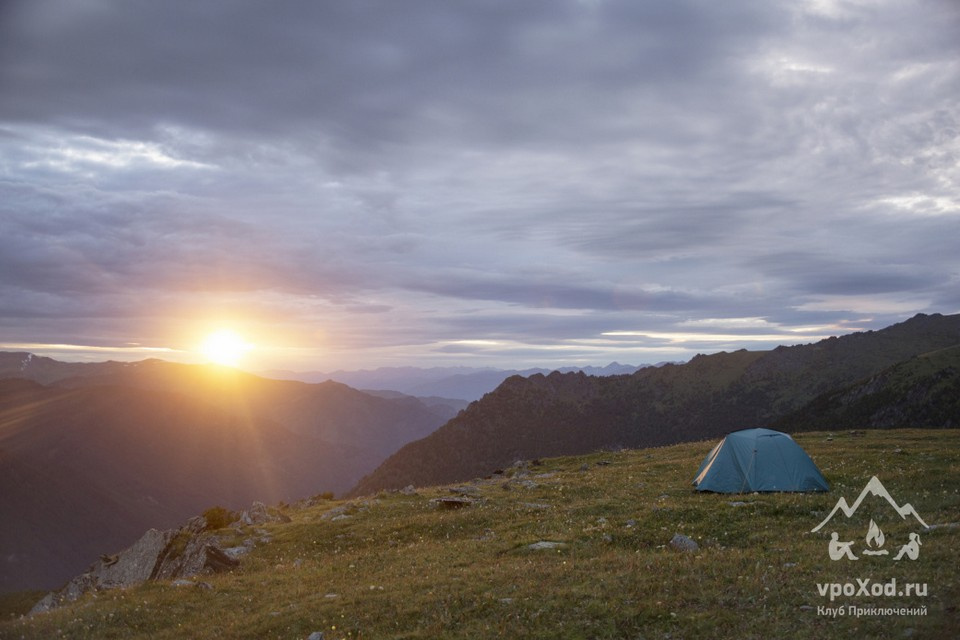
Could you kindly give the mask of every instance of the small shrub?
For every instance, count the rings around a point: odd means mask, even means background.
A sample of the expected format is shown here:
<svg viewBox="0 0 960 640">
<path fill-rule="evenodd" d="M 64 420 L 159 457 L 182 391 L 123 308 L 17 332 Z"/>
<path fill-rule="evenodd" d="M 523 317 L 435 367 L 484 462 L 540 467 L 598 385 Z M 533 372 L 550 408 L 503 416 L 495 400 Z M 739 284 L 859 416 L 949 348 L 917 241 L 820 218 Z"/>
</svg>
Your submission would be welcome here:
<svg viewBox="0 0 960 640">
<path fill-rule="evenodd" d="M 220 506 L 215 506 L 206 510 L 203 515 L 207 523 L 206 530 L 217 530 L 225 527 L 239 519 L 239 514 L 235 512 Z"/>
</svg>

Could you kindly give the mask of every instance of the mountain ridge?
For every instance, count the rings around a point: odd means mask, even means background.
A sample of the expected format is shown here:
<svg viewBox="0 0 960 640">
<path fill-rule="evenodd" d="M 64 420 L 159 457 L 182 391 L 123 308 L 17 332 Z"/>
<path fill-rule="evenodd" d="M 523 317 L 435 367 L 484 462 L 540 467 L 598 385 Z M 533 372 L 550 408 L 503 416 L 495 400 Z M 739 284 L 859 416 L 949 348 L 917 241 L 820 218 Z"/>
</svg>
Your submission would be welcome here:
<svg viewBox="0 0 960 640">
<path fill-rule="evenodd" d="M 700 355 L 683 364 L 641 369 L 630 375 L 599 378 L 575 374 L 539 374 L 526 378 L 512 377 L 423 440 L 408 443 L 350 491 L 350 495 L 364 495 L 378 490 L 461 481 L 487 474 L 518 459 L 577 454 L 601 448 L 656 446 L 719 436 L 737 429 L 769 426 L 800 411 L 825 393 L 846 387 L 920 355 L 960 345 L 960 315 L 919 315 L 885 329 L 834 337 L 814 343 L 754 352 L 743 350 Z M 792 424 L 791 430 L 810 430 L 816 425 Z"/>
</svg>

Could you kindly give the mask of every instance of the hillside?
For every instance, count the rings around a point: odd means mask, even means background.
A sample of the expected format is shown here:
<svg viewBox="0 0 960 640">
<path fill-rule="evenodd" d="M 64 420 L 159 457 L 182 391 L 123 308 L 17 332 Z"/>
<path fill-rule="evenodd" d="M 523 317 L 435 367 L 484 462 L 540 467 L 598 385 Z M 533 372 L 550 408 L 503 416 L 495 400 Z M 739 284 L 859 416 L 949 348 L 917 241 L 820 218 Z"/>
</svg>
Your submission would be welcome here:
<svg viewBox="0 0 960 640">
<path fill-rule="evenodd" d="M 353 471 L 323 490 L 342 491 L 404 444 L 429 434 L 449 418 L 449 410 L 444 407 L 433 409 L 411 397 L 387 398 L 370 395 L 332 381 L 316 384 L 268 379 L 236 370 L 209 365 L 185 365 L 153 359 L 138 362 L 64 363 L 23 353 L 0 353 L 0 377 L 31 379 L 64 388 L 103 387 L 132 387 L 146 390 L 176 393 L 202 400 L 228 411 L 279 422 L 290 431 L 322 440 L 325 444 L 353 449 Z"/>
<path fill-rule="evenodd" d="M 19 373 L 22 378 L 0 380 L 0 513 L 0 555 L 7 563 L 0 579 L 0 591 L 53 585 L 69 578 L 104 549 L 131 543 L 145 528 L 169 526 L 214 503 L 238 509 L 255 501 L 295 500 L 323 492 L 343 493 L 403 444 L 429 434 L 447 418 L 412 398 L 388 399 L 371 396 L 334 382 L 315 385 L 269 380 L 224 368 L 180 365 L 163 362 L 71 364 L 19 354 L 0 354 L 7 373 Z M 32 375 L 56 386 L 42 386 L 23 378 Z"/>
<path fill-rule="evenodd" d="M 842 389 L 919 355 L 960 345 L 960 316 L 921 315 L 883 330 L 853 334 L 812 344 L 778 348 L 768 352 L 741 351 L 694 357 L 689 363 L 642 369 L 631 375 L 598 378 L 576 373 L 513 377 L 426 438 L 406 445 L 354 488 L 352 496 L 380 490 L 458 481 L 485 475 L 518 459 L 583 453 L 603 448 L 654 446 L 714 437 L 738 429 L 768 426 L 792 414 L 825 393 Z M 908 426 L 912 423 L 901 421 L 895 426 Z"/>
<path fill-rule="evenodd" d="M 957 427 L 960 423 L 960 345 L 919 355 L 850 386 L 820 396 L 798 411 L 778 421 L 776 428 L 792 431 L 831 428 L 890 428 L 908 424 L 931 427 Z"/>
<path fill-rule="evenodd" d="M 805 433 L 797 438 L 831 483 L 831 493 L 726 495 L 696 493 L 689 486 L 694 472 L 714 441 L 528 462 L 467 484 L 286 509 L 293 522 L 260 525 L 258 534 L 246 528 L 222 530 L 226 545 L 255 534 L 260 541 L 232 573 L 202 576 L 182 587 L 165 580 L 122 591 L 105 591 L 49 613 L 0 622 L 0 637 L 21 638 L 232 639 L 297 638 L 322 632 L 324 640 L 355 638 L 683 638 L 687 640 L 739 638 L 821 639 L 844 638 L 948 638 L 960 635 L 960 587 L 955 574 L 955 551 L 960 545 L 960 430 Z M 932 528 L 921 533 L 923 548 L 915 561 L 863 557 L 857 564 L 831 561 L 828 552 L 829 532 L 809 533 L 842 496 L 852 501 L 875 474 L 901 503 L 909 501 Z M 817 585 L 855 583 L 854 576 L 883 586 L 896 579 L 899 595 L 831 596 Z M 877 518 L 888 534 L 887 546 L 895 550 L 907 533 L 872 511 L 860 519 Z M 846 539 L 862 539 L 865 522 L 837 524 Z M 699 548 L 683 552 L 670 545 L 676 533 L 689 537 Z M 925 595 L 903 593 L 906 584 L 923 586 Z M 460 508 L 443 508 L 447 498 L 461 499 Z"/>
<path fill-rule="evenodd" d="M 54 586 L 78 572 L 101 553 L 127 545 L 149 527 L 169 526 L 216 503 L 236 508 L 258 500 L 294 500 L 338 484 L 349 474 L 358 454 L 291 432 L 276 422 L 229 412 L 208 403 L 177 394 L 122 387 L 95 387 L 71 390 L 46 388 L 30 381 L 0 380 L 0 555 L 4 560 L 0 591 Z"/>
</svg>

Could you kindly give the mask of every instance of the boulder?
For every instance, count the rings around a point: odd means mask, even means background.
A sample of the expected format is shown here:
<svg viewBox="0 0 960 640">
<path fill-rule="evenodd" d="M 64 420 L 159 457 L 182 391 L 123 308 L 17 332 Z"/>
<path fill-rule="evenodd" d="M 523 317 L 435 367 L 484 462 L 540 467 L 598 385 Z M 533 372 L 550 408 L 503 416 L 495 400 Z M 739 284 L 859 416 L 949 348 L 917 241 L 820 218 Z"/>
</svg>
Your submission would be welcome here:
<svg viewBox="0 0 960 640">
<path fill-rule="evenodd" d="M 678 551 L 697 551 L 699 547 L 698 543 L 691 538 L 682 534 L 676 533 L 671 539 L 669 543 L 670 547 Z"/>
<path fill-rule="evenodd" d="M 29 613 L 33 614 L 48 611 L 63 604 L 75 601 L 87 592 L 130 587 L 151 580 L 174 580 L 209 573 L 217 573 L 235 568 L 240 564 L 238 560 L 225 552 L 219 546 L 219 539 L 213 534 L 204 531 L 206 521 L 200 517 L 191 519 L 183 528 L 160 531 L 152 528 L 130 547 L 116 554 L 103 556 L 85 573 L 74 578 L 61 590 L 47 594 Z"/>
<path fill-rule="evenodd" d="M 271 509 L 261 502 L 254 502 L 250 509 L 243 512 L 240 518 L 240 522 L 245 525 L 251 526 L 271 522 L 282 522 L 286 523 L 292 521 L 289 517 L 275 509 Z"/>
</svg>

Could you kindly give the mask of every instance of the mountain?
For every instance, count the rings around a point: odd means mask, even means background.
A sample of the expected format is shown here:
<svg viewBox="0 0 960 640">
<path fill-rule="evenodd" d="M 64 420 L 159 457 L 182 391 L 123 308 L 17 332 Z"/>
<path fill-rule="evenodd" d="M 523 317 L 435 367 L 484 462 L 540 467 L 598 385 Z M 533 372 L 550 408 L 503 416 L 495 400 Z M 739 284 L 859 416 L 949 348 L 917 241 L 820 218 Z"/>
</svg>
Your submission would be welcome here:
<svg viewBox="0 0 960 640">
<path fill-rule="evenodd" d="M 851 385 L 821 395 L 799 410 L 777 421 L 774 428 L 792 431 L 815 429 L 888 428 L 904 425 L 923 427 L 960 427 L 960 345 L 916 356 Z"/>
<path fill-rule="evenodd" d="M 57 389 L 22 380 L 0 380 L 0 497 L 0 556 L 5 567 L 0 574 L 0 591 L 54 585 L 85 567 L 100 553 L 128 544 L 149 527 L 170 526 L 217 503 L 236 508 L 256 500 L 289 500 L 313 494 L 336 484 L 351 471 L 351 457 L 343 449 L 291 432 L 277 422 L 225 410 L 210 403 L 179 394 L 124 387 L 101 386 L 76 389 Z"/>
<path fill-rule="evenodd" d="M 137 363 L 99 363 L 76 366 L 26 354 L 0 354 L 0 367 L 15 378 L 0 379 L 0 523 L 0 591 L 47 586 L 69 578 L 101 552 L 131 542 L 148 527 L 170 527 L 216 503 L 235 509 L 260 501 L 294 500 L 323 492 L 344 492 L 402 445 L 429 434 L 449 417 L 408 396 L 394 399 L 371 396 L 335 382 L 316 384 L 271 380 L 220 367 L 175 364 L 151 359 Z M 69 544 L 60 543 L 62 531 L 76 531 Z M 48 386 L 28 379 L 29 375 L 45 380 Z"/>
<path fill-rule="evenodd" d="M 263 374 L 267 377 L 315 382 L 334 380 L 358 389 L 390 390 L 422 398 L 429 397 L 474 401 L 493 390 L 506 379 L 515 375 L 526 377 L 539 373 L 544 374 L 550 373 L 551 369 L 535 368 L 520 370 L 506 370 L 489 368 L 449 367 L 420 368 L 414 367 L 385 367 L 372 370 L 314 372 L 270 371 Z M 565 367 L 556 369 L 562 373 L 580 371 L 589 375 L 604 376 L 632 373 L 642 367 L 631 365 L 623 365 L 615 362 L 603 367 Z"/>
<path fill-rule="evenodd" d="M 576 373 L 512 377 L 426 438 L 404 446 L 350 492 L 358 496 L 380 490 L 460 481 L 485 475 L 516 460 L 581 453 L 603 448 L 656 446 L 720 436 L 737 429 L 768 426 L 799 411 L 823 395 L 846 388 L 925 354 L 960 346 L 960 315 L 921 315 L 885 329 L 826 339 L 817 343 L 757 352 L 741 351 L 698 356 L 685 364 L 643 368 L 632 374 L 602 378 Z M 957 423 L 956 396 L 939 394 L 943 406 L 928 409 L 943 418 L 925 426 L 944 426 Z M 956 374 L 937 357 L 931 360 L 920 359 L 909 367 L 931 366 L 930 376 L 952 381 Z M 795 430 L 812 427 L 792 423 Z M 913 426 L 898 420 L 898 426 Z"/>
<path fill-rule="evenodd" d="M 176 393 L 204 400 L 225 410 L 277 421 L 290 431 L 322 440 L 325 444 L 346 447 L 353 450 L 354 476 L 362 475 L 404 444 L 429 434 L 449 418 L 449 408 L 432 409 L 413 397 L 384 398 L 371 395 L 332 381 L 317 384 L 267 379 L 237 370 L 211 365 L 186 365 L 154 359 L 128 363 L 111 362 L 74 365 L 26 354 L 0 354 L 8 365 L 0 374 L 49 382 L 58 387 L 73 388 L 100 386 L 127 387 Z M 344 490 L 350 486 L 347 476 L 325 490 Z M 9 366 L 13 355 L 21 360 L 20 368 Z"/>
</svg>

